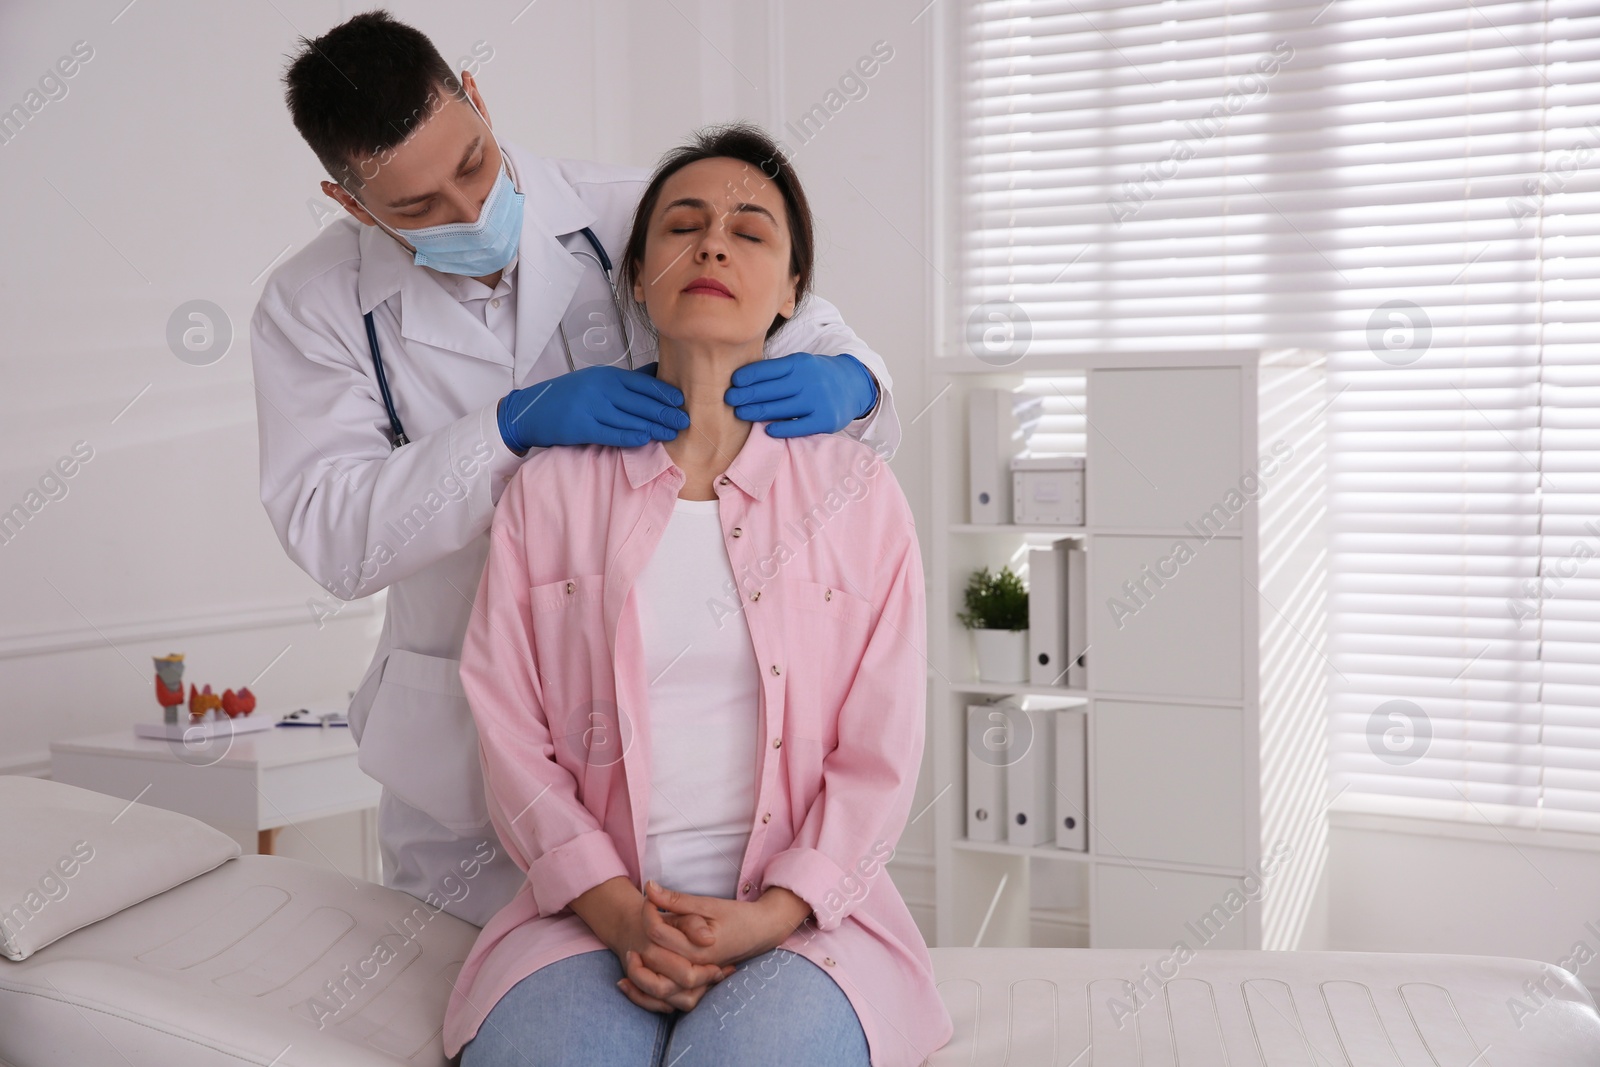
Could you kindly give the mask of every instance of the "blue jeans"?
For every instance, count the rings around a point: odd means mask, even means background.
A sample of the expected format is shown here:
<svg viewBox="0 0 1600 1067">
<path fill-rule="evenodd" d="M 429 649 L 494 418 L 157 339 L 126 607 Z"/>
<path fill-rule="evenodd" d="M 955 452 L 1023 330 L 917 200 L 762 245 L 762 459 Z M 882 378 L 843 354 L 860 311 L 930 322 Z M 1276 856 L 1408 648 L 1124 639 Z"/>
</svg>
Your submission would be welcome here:
<svg viewBox="0 0 1600 1067">
<path fill-rule="evenodd" d="M 848 998 L 826 972 L 801 955 L 780 947 L 737 964 L 735 973 L 708 989 L 692 1011 L 661 1014 L 635 1005 L 615 985 L 625 972 L 612 951 L 597 950 L 566 957 L 523 978 L 492 1007 L 476 1034 L 461 1050 L 460 1067 L 705 1067 L 779 1065 L 786 1067 L 867 1067 L 870 1060 L 865 1036 Z"/>
</svg>

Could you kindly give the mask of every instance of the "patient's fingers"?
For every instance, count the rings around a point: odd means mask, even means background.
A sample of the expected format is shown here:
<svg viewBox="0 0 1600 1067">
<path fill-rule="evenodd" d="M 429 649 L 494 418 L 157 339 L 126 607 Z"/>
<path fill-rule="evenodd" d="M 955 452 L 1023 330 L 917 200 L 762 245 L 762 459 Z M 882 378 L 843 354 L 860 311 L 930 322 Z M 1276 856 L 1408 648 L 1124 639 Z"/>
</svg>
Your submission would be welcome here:
<svg viewBox="0 0 1600 1067">
<path fill-rule="evenodd" d="M 645 963 L 637 952 L 630 950 L 625 955 L 626 977 L 618 985 L 635 1002 L 654 1011 L 661 1011 L 673 1008 L 683 1011 L 691 1010 L 711 985 L 735 972 L 735 967 L 710 966 L 710 980 L 694 985 L 679 985 Z"/>
<path fill-rule="evenodd" d="M 704 994 L 706 987 L 683 991 L 673 995 L 669 1004 L 637 991 L 628 979 L 624 978 L 619 983 L 619 988 L 635 1002 L 651 1010 L 666 1013 L 676 1010 L 686 1012 L 691 1011 Z M 659 1008 L 653 1005 L 662 1005 Z"/>
<path fill-rule="evenodd" d="M 684 893 L 666 888 L 648 879 L 645 884 L 645 897 L 648 902 L 658 907 L 680 915 L 689 913 L 707 916 L 717 914 L 717 910 L 731 902 L 718 898 L 712 898 Z"/>
<path fill-rule="evenodd" d="M 648 1010 L 661 1013 L 670 1013 L 675 1010 L 673 1006 L 656 998 L 642 992 L 627 977 L 618 981 L 618 989 L 634 1003 Z"/>
<path fill-rule="evenodd" d="M 710 946 L 716 943 L 716 935 L 706 917 L 698 914 L 684 914 L 674 916 L 667 920 L 670 925 L 683 932 L 691 942 L 701 946 Z"/>
<path fill-rule="evenodd" d="M 638 952 L 630 949 L 625 953 L 624 968 L 627 978 L 642 991 L 660 1000 L 665 1000 L 672 994 L 681 990 L 681 985 L 647 966 Z"/>
<path fill-rule="evenodd" d="M 701 986 L 696 988 L 683 991 L 671 998 L 672 1004 L 680 1010 L 686 1012 L 693 1009 L 709 988 L 708 986 Z"/>
<path fill-rule="evenodd" d="M 664 915 L 647 899 L 642 902 L 642 922 L 645 934 L 651 941 L 669 948 L 693 962 L 702 963 L 715 962 L 712 956 L 705 950 L 705 946 L 714 942 L 714 937 L 697 945 L 680 932 L 677 922 L 682 917 L 674 915 Z"/>
<path fill-rule="evenodd" d="M 721 964 L 714 960 L 691 960 L 665 946 L 652 944 L 644 947 L 641 956 L 646 967 L 684 989 L 707 985 L 718 981 L 723 977 Z"/>
<path fill-rule="evenodd" d="M 694 944 L 676 924 L 669 922 L 648 925 L 646 932 L 651 941 L 694 963 L 713 963 L 718 962 L 709 946 Z"/>
<path fill-rule="evenodd" d="M 625 971 L 640 988 L 654 996 L 669 1001 L 676 991 L 704 987 L 719 981 L 726 976 L 726 969 L 720 964 L 692 964 L 677 955 L 657 946 L 648 946 L 645 951 L 650 954 L 647 958 L 636 950 L 628 950 L 625 959 Z"/>
</svg>

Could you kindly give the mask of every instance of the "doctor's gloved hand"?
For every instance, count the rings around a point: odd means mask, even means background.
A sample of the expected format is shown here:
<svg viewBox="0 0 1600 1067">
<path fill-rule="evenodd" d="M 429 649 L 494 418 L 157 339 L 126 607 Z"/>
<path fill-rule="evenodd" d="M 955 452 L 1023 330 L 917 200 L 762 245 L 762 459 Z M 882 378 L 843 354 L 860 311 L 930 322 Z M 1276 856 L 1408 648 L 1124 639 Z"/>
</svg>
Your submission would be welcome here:
<svg viewBox="0 0 1600 1067">
<path fill-rule="evenodd" d="M 822 355 L 800 352 L 753 362 L 737 368 L 731 376 L 732 387 L 725 392 L 725 399 L 740 420 L 769 422 L 767 433 L 774 437 L 792 437 L 835 432 L 871 411 L 878 401 L 878 384 L 864 365 L 852 355 Z"/>
<path fill-rule="evenodd" d="M 520 454 L 532 447 L 591 444 L 634 447 L 652 440 L 671 440 L 689 424 L 688 415 L 680 409 L 685 400 L 679 389 L 646 373 L 613 366 L 589 366 L 509 393 L 499 404 L 498 419 L 500 434 L 509 448 Z"/>
</svg>

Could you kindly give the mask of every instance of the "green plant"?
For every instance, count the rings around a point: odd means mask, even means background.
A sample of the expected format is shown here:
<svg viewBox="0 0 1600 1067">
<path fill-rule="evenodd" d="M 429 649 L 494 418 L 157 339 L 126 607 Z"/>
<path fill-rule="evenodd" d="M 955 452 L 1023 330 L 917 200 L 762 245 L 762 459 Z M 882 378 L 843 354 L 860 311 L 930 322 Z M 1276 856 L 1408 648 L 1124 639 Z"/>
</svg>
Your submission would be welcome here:
<svg viewBox="0 0 1600 1067">
<path fill-rule="evenodd" d="M 1028 594 L 1019 576 L 1007 566 L 992 574 L 987 567 L 971 574 L 964 594 L 966 611 L 958 613 L 958 618 L 966 628 L 1004 629 L 1014 631 L 1025 630 L 1028 626 Z"/>
</svg>

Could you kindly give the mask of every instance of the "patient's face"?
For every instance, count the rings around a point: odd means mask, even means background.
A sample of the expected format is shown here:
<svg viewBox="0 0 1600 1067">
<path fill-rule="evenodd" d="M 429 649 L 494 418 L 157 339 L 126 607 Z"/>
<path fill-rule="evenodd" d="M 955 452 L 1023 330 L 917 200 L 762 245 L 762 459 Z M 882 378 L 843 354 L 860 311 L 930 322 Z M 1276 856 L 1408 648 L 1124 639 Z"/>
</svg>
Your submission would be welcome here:
<svg viewBox="0 0 1600 1067">
<path fill-rule="evenodd" d="M 666 180 L 649 221 L 643 262 L 634 287 L 634 298 L 643 303 L 659 336 L 681 341 L 738 344 L 762 341 L 776 314 L 793 315 L 797 277 L 790 270 L 791 248 L 784 197 L 758 167 L 731 158 L 712 158 L 687 165 Z"/>
</svg>

